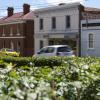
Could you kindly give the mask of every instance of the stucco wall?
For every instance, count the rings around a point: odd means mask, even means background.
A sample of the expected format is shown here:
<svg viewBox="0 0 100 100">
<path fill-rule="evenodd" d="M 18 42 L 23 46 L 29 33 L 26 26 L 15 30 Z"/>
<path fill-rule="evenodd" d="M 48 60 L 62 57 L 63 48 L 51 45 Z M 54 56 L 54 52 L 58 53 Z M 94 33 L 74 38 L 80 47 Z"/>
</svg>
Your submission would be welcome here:
<svg viewBox="0 0 100 100">
<path fill-rule="evenodd" d="M 76 33 L 74 34 L 78 33 L 79 21 L 79 12 L 78 7 L 71 7 L 67 8 L 67 7 L 63 9 L 57 9 L 59 10 L 55 9 L 46 11 L 38 12 L 36 12 L 35 23 L 35 29 L 34 27 L 35 31 L 35 53 L 38 49 L 39 51 L 39 43 L 38 43 L 41 38 L 40 39 L 40 35 L 43 37 L 44 34 L 49 34 L 50 37 L 50 34 L 57 34 L 55 35 L 60 34 L 64 34 L 62 35 L 69 33 L 67 34 Z M 71 27 L 67 29 L 66 27 L 65 20 L 65 19 L 68 14 L 70 17 L 70 18 L 71 24 L 70 22 Z M 51 19 L 52 17 L 56 17 L 56 29 L 54 30 L 52 30 L 51 25 Z M 39 30 L 39 20 L 41 17 L 44 21 L 44 28 L 43 30 Z M 49 44 L 46 43 L 48 42 L 48 38 L 42 38 L 44 41 L 45 42 L 46 42 L 44 46 Z"/>
<path fill-rule="evenodd" d="M 81 55 L 84 56 L 100 56 L 100 26 L 95 26 L 97 27 L 86 27 L 82 28 L 81 33 Z M 89 36 L 88 38 L 89 33 L 92 33 L 93 34 L 94 42 L 94 48 L 90 49 L 88 46 L 89 40 Z M 95 20 L 91 19 L 93 20 L 88 20 L 88 23 L 100 23 L 100 22 L 99 18 L 98 20 Z M 82 23 L 86 23 L 85 19 L 84 21 L 83 19 Z"/>
</svg>

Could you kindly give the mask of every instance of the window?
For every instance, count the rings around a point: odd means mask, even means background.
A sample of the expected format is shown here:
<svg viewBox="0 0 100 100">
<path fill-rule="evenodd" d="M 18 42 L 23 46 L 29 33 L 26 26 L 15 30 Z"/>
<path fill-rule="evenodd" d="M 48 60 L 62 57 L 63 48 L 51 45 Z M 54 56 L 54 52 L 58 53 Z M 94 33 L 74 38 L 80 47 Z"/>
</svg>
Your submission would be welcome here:
<svg viewBox="0 0 100 100">
<path fill-rule="evenodd" d="M 3 48 L 5 48 L 5 41 L 3 41 Z"/>
<path fill-rule="evenodd" d="M 40 40 L 40 50 L 43 46 L 43 42 L 44 41 Z"/>
<path fill-rule="evenodd" d="M 49 40 L 49 45 L 54 45 L 54 41 L 53 40 Z"/>
<path fill-rule="evenodd" d="M 59 47 L 57 50 L 57 52 L 70 52 L 71 50 L 71 48 L 69 47 Z"/>
<path fill-rule="evenodd" d="M 89 41 L 88 46 L 89 48 L 93 48 L 94 47 L 93 42 L 94 42 L 93 38 L 93 34 L 91 32 L 89 35 Z"/>
<path fill-rule="evenodd" d="M 66 16 L 66 28 L 70 28 L 70 16 L 68 16 L 70 15 Z"/>
<path fill-rule="evenodd" d="M 39 23 L 40 27 L 40 30 L 43 30 L 43 19 L 40 19 L 39 21 L 40 25 Z"/>
<path fill-rule="evenodd" d="M 11 44 L 11 49 L 14 50 L 14 44 L 11 40 L 10 46 Z"/>
<path fill-rule="evenodd" d="M 2 36 L 5 36 L 4 27 L 3 25 L 3 31 Z"/>
<path fill-rule="evenodd" d="M 20 51 L 20 45 L 21 45 L 19 41 L 17 43 L 17 51 Z"/>
<path fill-rule="evenodd" d="M 41 54 L 46 53 L 53 53 L 55 49 L 54 47 L 44 47 L 46 48 L 42 48 L 39 53 Z"/>
<path fill-rule="evenodd" d="M 14 35 L 13 34 L 13 29 L 11 25 L 10 30 L 10 36 Z"/>
<path fill-rule="evenodd" d="M 88 27 L 86 26 L 91 27 L 100 26 L 100 23 L 85 23 L 87 24 L 82 24 L 82 27 Z"/>
<path fill-rule="evenodd" d="M 21 35 L 20 34 L 19 30 L 20 26 L 20 24 L 17 24 L 17 36 Z"/>
<path fill-rule="evenodd" d="M 52 29 L 56 29 L 56 18 L 54 17 L 52 17 Z"/>
</svg>

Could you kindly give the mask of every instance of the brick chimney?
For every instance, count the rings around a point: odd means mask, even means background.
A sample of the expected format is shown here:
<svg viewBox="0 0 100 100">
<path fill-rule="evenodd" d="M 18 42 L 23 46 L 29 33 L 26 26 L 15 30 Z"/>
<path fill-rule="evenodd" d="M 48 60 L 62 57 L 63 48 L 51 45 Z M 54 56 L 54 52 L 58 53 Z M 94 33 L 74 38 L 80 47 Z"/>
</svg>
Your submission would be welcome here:
<svg viewBox="0 0 100 100">
<path fill-rule="evenodd" d="M 24 15 L 30 12 L 30 5 L 26 4 L 24 4 L 23 7 L 23 13 Z"/>
<path fill-rule="evenodd" d="M 12 16 L 13 15 L 13 11 L 14 11 L 13 7 L 8 7 L 7 12 L 8 10 L 8 17 Z"/>
</svg>

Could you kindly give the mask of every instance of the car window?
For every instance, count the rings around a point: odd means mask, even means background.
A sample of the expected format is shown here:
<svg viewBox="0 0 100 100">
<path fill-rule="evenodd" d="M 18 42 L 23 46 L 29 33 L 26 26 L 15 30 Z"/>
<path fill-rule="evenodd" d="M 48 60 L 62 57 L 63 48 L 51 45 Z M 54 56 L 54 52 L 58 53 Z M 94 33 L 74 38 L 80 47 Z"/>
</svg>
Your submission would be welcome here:
<svg viewBox="0 0 100 100">
<path fill-rule="evenodd" d="M 70 52 L 71 50 L 71 48 L 69 47 L 59 47 L 57 50 L 57 52 Z"/>
<path fill-rule="evenodd" d="M 45 47 L 47 48 L 43 48 L 40 50 L 40 54 L 45 53 L 53 53 L 54 51 L 54 47 Z"/>
<path fill-rule="evenodd" d="M 46 49 L 47 48 L 42 48 L 38 53 L 40 54 L 45 53 Z"/>
<path fill-rule="evenodd" d="M 50 47 L 46 48 L 45 54 L 46 53 L 53 53 L 54 51 L 54 47 Z"/>
</svg>

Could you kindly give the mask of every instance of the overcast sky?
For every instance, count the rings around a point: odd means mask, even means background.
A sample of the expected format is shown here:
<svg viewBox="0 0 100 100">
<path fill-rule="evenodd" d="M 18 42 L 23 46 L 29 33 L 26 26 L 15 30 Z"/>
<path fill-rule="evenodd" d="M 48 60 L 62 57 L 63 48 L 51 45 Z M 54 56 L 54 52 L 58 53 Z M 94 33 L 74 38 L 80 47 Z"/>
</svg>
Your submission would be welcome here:
<svg viewBox="0 0 100 100">
<path fill-rule="evenodd" d="M 40 7 L 44 7 L 49 5 L 53 5 L 61 3 L 77 2 L 81 2 L 83 5 L 91 7 L 95 7 L 100 8 L 100 0 L 0 0 L 0 16 L 5 16 L 7 12 L 6 8 L 7 10 L 7 7 L 13 6 L 11 7 L 14 7 L 14 11 L 17 12 L 22 11 L 22 5 L 25 3 L 27 3 L 31 5 L 31 9 L 39 8 Z M 18 8 L 20 9 L 17 9 Z"/>
</svg>

